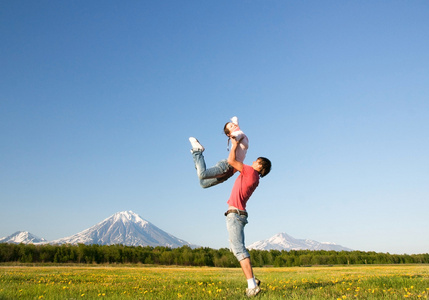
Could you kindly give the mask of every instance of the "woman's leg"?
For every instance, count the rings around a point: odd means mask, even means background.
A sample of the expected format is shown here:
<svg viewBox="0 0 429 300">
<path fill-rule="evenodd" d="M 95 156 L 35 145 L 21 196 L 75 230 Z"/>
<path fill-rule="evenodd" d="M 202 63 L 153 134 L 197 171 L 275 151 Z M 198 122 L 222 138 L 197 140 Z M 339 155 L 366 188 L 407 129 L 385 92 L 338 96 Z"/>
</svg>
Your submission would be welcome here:
<svg viewBox="0 0 429 300">
<path fill-rule="evenodd" d="M 202 151 L 197 150 L 193 150 L 192 154 L 197 172 L 198 177 L 200 180 L 200 184 L 203 188 L 207 188 L 216 185 L 225 181 L 233 175 L 233 168 L 228 164 L 226 160 L 219 161 L 216 165 L 206 170 L 206 165 Z"/>
</svg>

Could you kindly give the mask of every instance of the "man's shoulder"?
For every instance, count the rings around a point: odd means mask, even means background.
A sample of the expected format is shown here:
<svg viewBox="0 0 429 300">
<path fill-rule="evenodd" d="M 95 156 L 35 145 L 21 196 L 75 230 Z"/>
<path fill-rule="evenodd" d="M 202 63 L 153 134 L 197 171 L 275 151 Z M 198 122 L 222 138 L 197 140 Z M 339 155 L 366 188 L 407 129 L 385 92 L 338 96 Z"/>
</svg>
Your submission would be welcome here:
<svg viewBox="0 0 429 300">
<path fill-rule="evenodd" d="M 253 168 L 253 167 L 249 165 L 243 164 L 242 174 L 243 173 L 248 174 L 250 175 L 254 175 L 259 173 L 254 169 Z"/>
<path fill-rule="evenodd" d="M 249 170 L 250 167 L 253 171 L 254 170 L 252 166 L 248 165 L 243 163 L 243 169 Z"/>
</svg>

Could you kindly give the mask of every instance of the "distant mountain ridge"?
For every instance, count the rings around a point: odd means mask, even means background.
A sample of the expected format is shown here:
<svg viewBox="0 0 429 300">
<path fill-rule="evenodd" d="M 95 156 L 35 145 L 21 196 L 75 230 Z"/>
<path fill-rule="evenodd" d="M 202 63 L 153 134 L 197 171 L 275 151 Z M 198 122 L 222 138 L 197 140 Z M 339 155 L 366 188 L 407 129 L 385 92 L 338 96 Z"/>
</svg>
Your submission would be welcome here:
<svg viewBox="0 0 429 300">
<path fill-rule="evenodd" d="M 8 243 L 21 244 L 19 243 L 27 244 L 31 243 L 35 244 L 40 243 L 44 243 L 48 241 L 44 239 L 32 234 L 27 231 L 18 231 L 8 236 L 0 239 L 0 243 Z"/>
<path fill-rule="evenodd" d="M 0 243 L 31 244 L 88 244 L 94 244 L 105 245 L 120 244 L 130 246 L 150 246 L 154 247 L 161 246 L 173 248 L 181 247 L 186 245 L 192 248 L 199 247 L 174 236 L 166 232 L 149 222 L 145 220 L 135 213 L 131 211 L 124 211 L 117 213 L 89 228 L 71 236 L 49 241 L 43 238 L 40 238 L 26 231 L 19 231 L 9 236 L 0 239 Z"/>
<path fill-rule="evenodd" d="M 250 249 L 263 250 L 320 250 L 349 251 L 353 251 L 353 250 L 334 243 L 324 242 L 318 242 L 313 240 L 307 239 L 297 239 L 292 237 L 285 233 L 279 233 L 268 239 L 256 242 L 247 247 Z"/>
<path fill-rule="evenodd" d="M 89 228 L 71 236 L 49 241 L 43 238 L 40 238 L 26 231 L 19 231 L 9 236 L 0 239 L 0 243 L 47 244 L 96 244 L 105 245 L 120 244 L 130 246 L 150 246 L 154 247 L 161 246 L 173 248 L 181 247 L 186 245 L 192 248 L 199 247 L 176 237 L 160 229 L 130 210 L 117 213 Z M 353 251 L 353 250 L 334 243 L 323 243 L 307 239 L 296 239 L 284 233 L 280 233 L 268 239 L 256 242 L 248 246 L 249 249 L 266 250 L 323 250 L 346 251 Z"/>
<path fill-rule="evenodd" d="M 49 242 L 51 244 L 97 244 L 104 245 L 121 244 L 131 246 L 163 246 L 173 248 L 181 247 L 185 245 L 192 247 L 196 247 L 195 246 L 168 233 L 162 230 L 145 220 L 135 213 L 131 211 L 125 211 L 117 213 L 97 224 L 85 230 L 74 235 Z"/>
</svg>

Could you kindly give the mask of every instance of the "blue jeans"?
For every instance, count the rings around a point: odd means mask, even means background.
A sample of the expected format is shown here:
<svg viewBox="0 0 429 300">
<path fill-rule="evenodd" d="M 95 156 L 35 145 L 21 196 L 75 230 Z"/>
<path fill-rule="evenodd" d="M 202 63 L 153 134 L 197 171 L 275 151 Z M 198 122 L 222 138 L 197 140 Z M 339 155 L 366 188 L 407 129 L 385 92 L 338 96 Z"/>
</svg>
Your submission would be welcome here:
<svg viewBox="0 0 429 300">
<path fill-rule="evenodd" d="M 200 179 L 200 183 L 201 187 L 206 188 L 216 185 L 225 181 L 232 177 L 234 173 L 234 168 L 228 164 L 227 160 L 222 160 L 218 162 L 215 166 L 208 169 L 206 169 L 205 161 L 202 152 L 198 150 L 194 150 L 192 154 L 197 172 L 198 178 Z"/>
<path fill-rule="evenodd" d="M 245 246 L 244 227 L 248 223 L 247 216 L 235 214 L 236 213 L 231 213 L 227 215 L 226 220 L 227 229 L 229 236 L 230 248 L 236 258 L 240 261 L 246 258 L 251 257 Z"/>
</svg>

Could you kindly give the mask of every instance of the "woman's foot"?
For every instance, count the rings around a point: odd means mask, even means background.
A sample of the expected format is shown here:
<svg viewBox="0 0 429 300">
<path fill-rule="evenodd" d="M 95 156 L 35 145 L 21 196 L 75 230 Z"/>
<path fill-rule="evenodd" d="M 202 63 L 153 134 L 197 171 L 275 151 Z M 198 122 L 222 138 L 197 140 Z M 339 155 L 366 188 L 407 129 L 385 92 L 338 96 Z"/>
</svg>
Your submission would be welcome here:
<svg viewBox="0 0 429 300">
<path fill-rule="evenodd" d="M 191 144 L 192 148 L 192 151 L 190 152 L 195 151 L 199 151 L 203 152 L 205 149 L 199 142 L 196 138 L 192 137 L 190 137 L 189 140 Z"/>
</svg>

